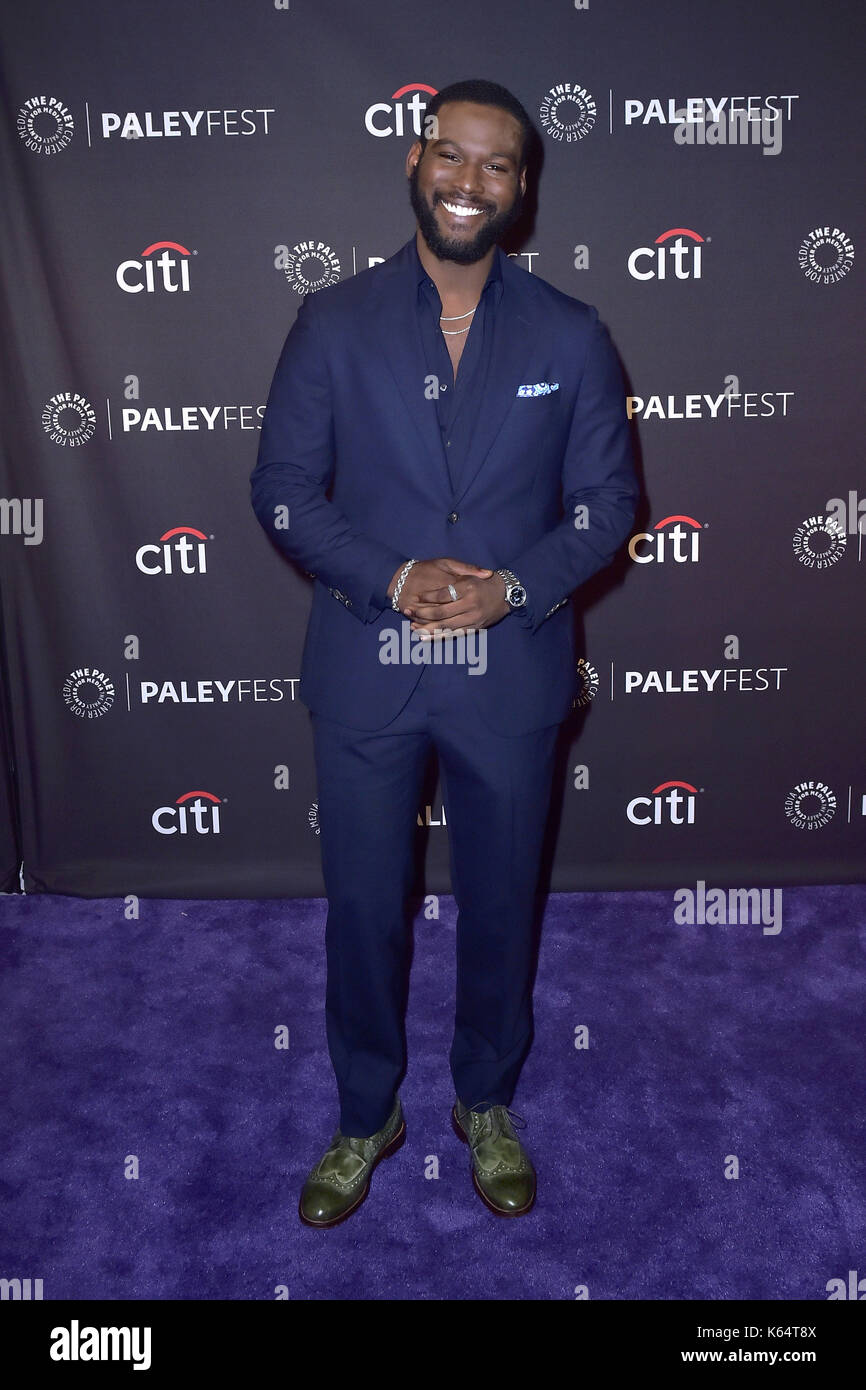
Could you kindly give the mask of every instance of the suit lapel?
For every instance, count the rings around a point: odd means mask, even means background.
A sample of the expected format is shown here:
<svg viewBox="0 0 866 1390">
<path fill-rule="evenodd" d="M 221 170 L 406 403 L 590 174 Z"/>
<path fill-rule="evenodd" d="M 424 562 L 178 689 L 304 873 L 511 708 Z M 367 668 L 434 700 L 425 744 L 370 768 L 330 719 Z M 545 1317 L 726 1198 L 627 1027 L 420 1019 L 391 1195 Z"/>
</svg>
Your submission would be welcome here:
<svg viewBox="0 0 866 1390">
<path fill-rule="evenodd" d="M 515 399 L 519 385 L 527 380 L 526 371 L 533 357 L 540 328 L 540 320 L 534 315 L 524 282 L 525 272 L 516 268 L 501 249 L 497 248 L 503 280 L 503 293 L 496 314 L 496 327 L 481 399 L 481 407 L 475 422 L 468 451 L 459 473 L 454 498 L 455 503 L 461 501 L 476 479 L 501 431 Z"/>
<path fill-rule="evenodd" d="M 407 243 L 372 279 L 368 340 L 372 349 L 383 355 L 422 445 L 422 459 L 431 461 L 453 503 L 459 502 L 474 482 L 501 430 L 533 356 L 541 325 L 533 310 L 524 279 L 527 273 L 513 266 L 506 254 L 496 247 L 504 283 L 481 407 L 459 478 L 452 485 L 434 403 L 425 396 L 425 380 L 428 373 L 417 316 L 416 293 Z"/>
<path fill-rule="evenodd" d="M 453 492 L 434 402 L 424 394 L 428 373 L 417 314 L 416 289 L 410 270 L 409 243 L 372 276 L 368 339 L 372 353 L 383 356 L 395 382 L 422 446 L 418 454 L 426 470 L 433 466 L 448 496 Z"/>
</svg>

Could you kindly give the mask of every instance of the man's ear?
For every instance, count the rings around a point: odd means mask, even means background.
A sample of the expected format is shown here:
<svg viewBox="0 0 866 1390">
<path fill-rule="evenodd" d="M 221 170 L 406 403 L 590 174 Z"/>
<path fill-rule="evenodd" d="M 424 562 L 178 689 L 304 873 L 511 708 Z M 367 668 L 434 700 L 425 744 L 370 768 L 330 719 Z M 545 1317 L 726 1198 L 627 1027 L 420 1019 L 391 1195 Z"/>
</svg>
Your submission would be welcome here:
<svg viewBox="0 0 866 1390">
<path fill-rule="evenodd" d="M 406 177 L 410 177 L 414 166 L 419 162 L 423 153 L 420 140 L 415 140 L 410 147 L 407 155 L 406 166 Z"/>
<path fill-rule="evenodd" d="M 519 179 L 520 188 L 522 194 L 525 195 L 526 189 L 526 165 L 520 170 Z"/>
</svg>

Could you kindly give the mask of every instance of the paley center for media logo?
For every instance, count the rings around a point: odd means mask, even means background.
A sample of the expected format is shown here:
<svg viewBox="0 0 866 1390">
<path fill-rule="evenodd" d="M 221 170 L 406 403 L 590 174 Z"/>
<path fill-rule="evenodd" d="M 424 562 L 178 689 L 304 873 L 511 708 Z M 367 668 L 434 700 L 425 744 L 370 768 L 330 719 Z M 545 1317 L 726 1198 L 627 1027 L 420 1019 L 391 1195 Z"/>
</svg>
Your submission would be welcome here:
<svg viewBox="0 0 866 1390">
<path fill-rule="evenodd" d="M 838 497 L 829 498 L 821 512 L 807 517 L 795 530 L 792 541 L 795 557 L 808 569 L 824 571 L 834 567 L 848 552 L 848 535 L 857 536 L 856 560 L 861 561 L 863 557 L 863 542 L 866 535 L 866 498 L 860 498 L 856 490 L 850 488 L 846 498 Z"/>
<path fill-rule="evenodd" d="M 807 569 L 826 570 L 836 565 L 846 552 L 847 538 L 844 528 L 833 518 L 821 513 L 808 517 L 796 529 L 792 541 L 795 556 Z"/>
<path fill-rule="evenodd" d="M 315 292 L 339 281 L 341 277 L 341 266 L 339 258 L 333 248 L 324 241 L 311 238 L 297 243 L 293 246 L 279 245 L 274 248 L 274 267 L 283 272 L 290 287 L 301 296 Z"/>
<path fill-rule="evenodd" d="M 222 108 L 132 112 L 91 111 L 90 102 L 84 100 L 82 125 L 89 149 L 102 141 L 134 142 L 141 139 L 182 139 L 216 137 L 248 137 L 267 136 L 271 133 L 270 117 L 276 114 L 276 108 Z M 18 110 L 16 124 L 18 133 L 28 149 L 39 155 L 57 154 L 69 145 L 75 132 L 75 120 L 69 108 L 56 96 L 39 95 L 28 98 Z"/>
<path fill-rule="evenodd" d="M 141 252 L 139 259 L 131 259 L 121 262 L 116 271 L 116 282 L 120 289 L 127 293 L 154 293 L 160 290 L 167 293 L 190 292 L 189 264 L 191 256 L 197 255 L 197 251 L 191 251 L 178 242 L 165 240 L 152 243 Z M 161 251 L 159 257 L 154 254 Z"/>
<path fill-rule="evenodd" d="M 95 410 L 90 403 L 81 393 L 67 390 L 55 394 L 45 404 L 42 411 L 42 427 L 53 443 L 66 447 L 78 447 L 88 442 L 95 434 L 97 422 Z"/>
<path fill-rule="evenodd" d="M 96 719 L 107 713 L 114 703 L 115 697 L 115 689 L 110 677 L 98 669 L 85 666 L 74 669 L 67 677 L 62 688 L 62 694 L 64 701 L 73 714 L 83 719 Z"/>
<path fill-rule="evenodd" d="M 811 831 L 822 829 L 834 818 L 837 807 L 837 799 L 833 790 L 820 780 L 811 779 L 799 782 L 788 794 L 785 801 L 785 813 L 788 819 L 796 828 Z"/>
<path fill-rule="evenodd" d="M 56 97 L 43 95 L 29 98 L 19 109 L 16 124 L 18 133 L 28 149 L 39 155 L 51 155 L 62 151 L 72 140 L 75 127 L 73 116 L 65 104 Z"/>
<path fill-rule="evenodd" d="M 553 85 L 545 95 L 538 108 L 540 122 L 546 134 L 556 142 L 571 144 L 583 139 L 593 130 L 597 117 L 597 106 L 594 96 L 579 82 L 561 82 Z"/>
<path fill-rule="evenodd" d="M 799 247 L 798 262 L 805 277 L 813 283 L 823 285 L 835 284 L 844 278 L 852 268 L 854 257 L 854 246 L 847 234 L 837 227 L 824 226 L 816 228 L 806 236 Z"/>
<path fill-rule="evenodd" d="M 580 657 L 577 664 L 578 693 L 573 701 L 573 708 L 584 708 L 589 705 L 598 693 L 600 682 L 598 670 L 594 665 L 583 657 Z"/>
</svg>

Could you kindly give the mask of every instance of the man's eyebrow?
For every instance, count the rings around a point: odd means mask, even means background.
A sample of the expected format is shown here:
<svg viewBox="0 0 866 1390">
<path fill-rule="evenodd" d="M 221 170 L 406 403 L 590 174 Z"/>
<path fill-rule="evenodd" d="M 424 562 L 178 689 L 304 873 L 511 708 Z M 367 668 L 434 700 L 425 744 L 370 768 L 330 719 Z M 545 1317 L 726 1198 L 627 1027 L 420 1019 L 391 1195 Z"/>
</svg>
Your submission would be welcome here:
<svg viewBox="0 0 866 1390">
<path fill-rule="evenodd" d="M 430 142 L 434 147 L 447 144 L 452 145 L 457 149 L 462 151 L 462 146 L 455 140 L 446 137 Z M 488 155 L 488 158 L 496 158 L 508 160 L 514 162 L 516 156 L 506 153 L 493 152 Z"/>
</svg>

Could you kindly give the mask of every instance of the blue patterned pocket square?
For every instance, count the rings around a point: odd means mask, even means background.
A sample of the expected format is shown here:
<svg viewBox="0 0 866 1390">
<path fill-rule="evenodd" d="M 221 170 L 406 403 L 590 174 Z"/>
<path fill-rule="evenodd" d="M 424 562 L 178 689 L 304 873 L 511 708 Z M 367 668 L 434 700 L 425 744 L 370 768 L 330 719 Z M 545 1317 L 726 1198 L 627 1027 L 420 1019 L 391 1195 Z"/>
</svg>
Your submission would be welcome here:
<svg viewBox="0 0 866 1390">
<path fill-rule="evenodd" d="M 534 384 L 526 384 L 519 386 L 516 394 L 519 397 L 534 397 L 549 394 L 559 389 L 559 383 L 552 383 L 543 382 Z"/>
</svg>

